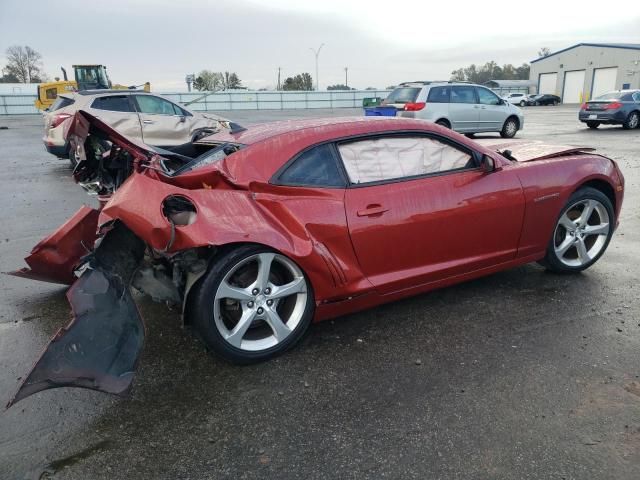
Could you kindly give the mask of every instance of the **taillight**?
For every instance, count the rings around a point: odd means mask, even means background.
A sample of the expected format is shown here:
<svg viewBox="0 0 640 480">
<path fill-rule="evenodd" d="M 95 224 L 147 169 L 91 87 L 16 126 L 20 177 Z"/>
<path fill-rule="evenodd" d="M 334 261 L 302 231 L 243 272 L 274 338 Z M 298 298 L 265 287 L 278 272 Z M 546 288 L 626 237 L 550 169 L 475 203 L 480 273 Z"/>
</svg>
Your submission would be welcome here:
<svg viewBox="0 0 640 480">
<path fill-rule="evenodd" d="M 588 103 L 584 103 L 581 105 L 581 109 L 583 110 L 587 110 L 588 108 Z"/>
<path fill-rule="evenodd" d="M 59 113 L 54 116 L 50 124 L 50 128 L 55 128 L 61 124 L 66 119 L 71 117 L 73 115 L 66 113 Z"/>
<path fill-rule="evenodd" d="M 618 102 L 613 102 L 604 106 L 604 109 L 607 110 L 614 110 L 622 107 L 623 106 L 622 103 Z"/>
<path fill-rule="evenodd" d="M 414 102 L 416 103 L 409 102 L 404 105 L 404 110 L 407 111 L 417 111 L 421 110 L 425 108 L 426 104 L 425 102 Z"/>
</svg>

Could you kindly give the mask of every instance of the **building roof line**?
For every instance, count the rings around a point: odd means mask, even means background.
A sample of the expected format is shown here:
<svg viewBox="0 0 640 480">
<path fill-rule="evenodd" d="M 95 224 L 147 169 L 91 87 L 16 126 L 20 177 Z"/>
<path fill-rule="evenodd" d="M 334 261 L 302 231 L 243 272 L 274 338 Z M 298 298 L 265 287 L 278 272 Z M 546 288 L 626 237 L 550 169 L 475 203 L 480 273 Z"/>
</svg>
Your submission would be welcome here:
<svg viewBox="0 0 640 480">
<path fill-rule="evenodd" d="M 530 61 L 530 63 L 534 63 L 548 58 L 567 51 L 581 46 L 601 47 L 608 48 L 616 48 L 625 49 L 640 50 L 640 44 L 619 44 L 611 43 L 613 44 L 601 43 L 579 43 L 574 45 L 558 51 L 552 53 L 546 56 L 538 58 L 534 60 Z"/>
</svg>

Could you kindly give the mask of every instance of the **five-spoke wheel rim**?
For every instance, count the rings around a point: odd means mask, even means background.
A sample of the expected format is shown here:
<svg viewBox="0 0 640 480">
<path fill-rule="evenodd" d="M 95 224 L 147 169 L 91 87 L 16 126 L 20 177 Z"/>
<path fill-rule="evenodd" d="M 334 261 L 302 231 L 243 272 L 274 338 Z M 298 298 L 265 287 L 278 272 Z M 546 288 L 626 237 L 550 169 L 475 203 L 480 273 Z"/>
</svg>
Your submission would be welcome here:
<svg viewBox="0 0 640 480">
<path fill-rule="evenodd" d="M 554 248 L 557 258 L 564 264 L 570 267 L 580 267 L 593 261 L 605 248 L 611 227 L 608 212 L 604 205 L 595 199 L 586 199 L 575 203 L 568 208 L 559 219 L 554 234 Z"/>
<path fill-rule="evenodd" d="M 214 305 L 214 319 L 216 327 L 224 339 L 233 347 L 247 351 L 261 351 L 275 346 L 286 340 L 300 323 L 304 315 L 308 300 L 307 285 L 304 275 L 298 266 L 286 257 L 275 253 L 267 252 L 250 256 L 237 264 L 227 273 L 220 283 L 215 294 Z"/>
</svg>

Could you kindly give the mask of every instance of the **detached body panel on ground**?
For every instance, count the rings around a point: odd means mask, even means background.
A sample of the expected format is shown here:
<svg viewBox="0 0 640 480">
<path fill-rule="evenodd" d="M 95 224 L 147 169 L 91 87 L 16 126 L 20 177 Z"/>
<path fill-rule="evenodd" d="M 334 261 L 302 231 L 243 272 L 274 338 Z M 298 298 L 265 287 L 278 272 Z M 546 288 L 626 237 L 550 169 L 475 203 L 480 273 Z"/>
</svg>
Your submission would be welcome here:
<svg viewBox="0 0 640 480">
<path fill-rule="evenodd" d="M 65 336 L 58 336 L 49 348 L 67 348 L 70 356 L 79 343 L 88 350 L 89 322 L 107 323 L 117 317 L 113 344 L 124 345 L 128 327 L 139 337 L 143 330 L 128 299 L 128 284 L 160 301 L 183 305 L 185 319 L 210 348 L 228 360 L 244 363 L 265 360 L 293 346 L 311 321 L 320 321 L 543 258 L 560 249 L 557 268 L 578 271 L 588 267 L 602 255 L 616 225 L 622 203 L 624 180 L 614 162 L 580 147 L 551 147 L 532 143 L 519 152 L 517 143 L 487 147 L 433 123 L 410 119 L 338 118 L 275 123 L 222 131 L 197 142 L 197 157 L 159 153 L 114 131 L 94 116 L 81 111 L 71 120 L 69 138 L 79 157 L 75 180 L 104 201 L 102 211 L 86 215 L 86 225 L 96 223 L 98 240 L 87 256 L 77 248 L 58 252 L 65 271 L 49 280 L 68 280 L 75 272 L 84 288 L 88 274 L 104 287 L 103 294 L 125 300 L 108 308 L 97 299 L 89 309 L 81 309 L 77 282 L 68 295 L 76 316 L 69 329 L 86 332 L 84 338 L 65 343 Z M 76 385 L 120 394 L 129 387 L 142 341 L 135 341 L 115 374 L 98 361 L 80 375 L 76 360 L 53 366 L 46 351 L 15 400 L 47 388 Z M 35 248 L 31 274 L 23 270 L 18 275 L 46 279 L 46 259 Z M 54 235 L 64 247 L 67 228 Z M 114 374 L 124 380 L 115 386 L 110 380 Z M 577 192 L 588 193 L 574 201 Z M 77 233 L 67 237 L 77 242 Z"/>
</svg>

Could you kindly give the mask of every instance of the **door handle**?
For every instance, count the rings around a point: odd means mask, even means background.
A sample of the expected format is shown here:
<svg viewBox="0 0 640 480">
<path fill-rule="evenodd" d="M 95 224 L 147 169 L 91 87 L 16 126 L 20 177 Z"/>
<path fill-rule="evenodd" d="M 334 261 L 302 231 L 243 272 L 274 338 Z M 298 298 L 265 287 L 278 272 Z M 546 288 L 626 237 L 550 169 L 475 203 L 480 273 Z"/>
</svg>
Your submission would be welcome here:
<svg viewBox="0 0 640 480">
<path fill-rule="evenodd" d="M 389 209 L 384 207 L 379 204 L 370 204 L 363 210 L 357 211 L 357 217 L 381 215 Z"/>
<path fill-rule="evenodd" d="M 480 107 L 478 105 L 474 105 L 474 109 L 478 109 Z"/>
<path fill-rule="evenodd" d="M 143 120 L 143 123 L 146 124 L 152 124 L 155 123 L 151 120 Z"/>
</svg>

